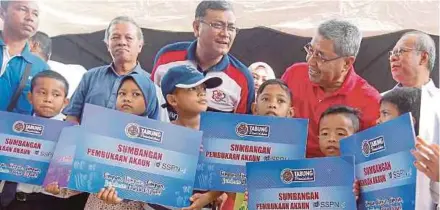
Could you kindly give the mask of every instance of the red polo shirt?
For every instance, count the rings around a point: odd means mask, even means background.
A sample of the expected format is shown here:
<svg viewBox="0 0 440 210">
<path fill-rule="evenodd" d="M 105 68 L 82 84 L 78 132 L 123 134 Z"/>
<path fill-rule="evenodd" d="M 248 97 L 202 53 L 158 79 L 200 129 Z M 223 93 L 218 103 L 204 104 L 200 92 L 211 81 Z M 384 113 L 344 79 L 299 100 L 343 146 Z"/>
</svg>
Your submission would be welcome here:
<svg viewBox="0 0 440 210">
<path fill-rule="evenodd" d="M 309 80 L 307 63 L 296 63 L 289 67 L 282 76 L 282 80 L 286 83 L 292 92 L 293 96 L 293 105 L 295 109 L 295 117 L 309 119 L 309 125 L 307 145 L 307 150 L 306 154 L 308 158 L 313 157 L 320 157 L 324 156 L 319 147 L 318 133 L 319 119 L 322 113 L 331 106 L 336 105 L 344 105 L 359 109 L 361 116 L 361 130 L 368 128 L 376 124 L 376 121 L 379 116 L 379 107 L 380 93 L 365 80 L 355 73 L 354 68 L 350 69 L 342 86 L 340 89 L 331 94 L 327 94 L 320 88 L 318 84 L 313 83 Z"/>
</svg>

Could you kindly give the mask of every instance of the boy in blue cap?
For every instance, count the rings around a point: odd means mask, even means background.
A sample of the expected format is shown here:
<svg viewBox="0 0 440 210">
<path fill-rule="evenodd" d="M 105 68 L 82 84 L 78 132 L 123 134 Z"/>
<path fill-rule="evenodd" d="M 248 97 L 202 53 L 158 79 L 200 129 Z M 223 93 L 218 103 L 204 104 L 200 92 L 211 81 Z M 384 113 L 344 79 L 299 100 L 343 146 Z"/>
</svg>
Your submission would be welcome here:
<svg viewBox="0 0 440 210">
<path fill-rule="evenodd" d="M 169 70 L 164 76 L 161 81 L 161 89 L 166 102 L 163 106 L 167 106 L 177 113 L 178 118 L 170 123 L 194 129 L 199 130 L 200 126 L 200 114 L 208 109 L 208 103 L 206 95 L 206 89 L 215 88 L 222 84 L 222 79 L 218 77 L 206 77 L 194 67 L 189 65 L 181 65 L 170 68 Z M 164 207 L 152 204 L 148 204 L 144 209 L 167 209 Z"/>
<path fill-rule="evenodd" d="M 206 95 L 206 89 L 216 88 L 222 84 L 222 79 L 218 77 L 206 77 L 194 67 L 189 65 L 181 65 L 172 68 L 166 73 L 161 82 L 161 87 L 163 95 L 167 102 L 165 106 L 169 106 L 177 113 L 178 117 L 175 121 L 171 122 L 174 124 L 183 126 L 199 130 L 200 124 L 200 113 L 206 111 L 208 107 L 208 103 Z"/>
</svg>

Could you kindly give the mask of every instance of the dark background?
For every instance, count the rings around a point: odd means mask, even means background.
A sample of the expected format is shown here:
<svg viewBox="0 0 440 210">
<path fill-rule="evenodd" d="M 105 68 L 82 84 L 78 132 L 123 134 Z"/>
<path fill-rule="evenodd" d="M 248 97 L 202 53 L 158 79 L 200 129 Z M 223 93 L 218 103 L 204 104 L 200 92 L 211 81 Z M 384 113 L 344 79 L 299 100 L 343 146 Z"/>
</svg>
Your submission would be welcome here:
<svg viewBox="0 0 440 210">
<path fill-rule="evenodd" d="M 277 77 L 280 78 L 287 67 L 296 62 L 303 62 L 305 59 L 305 53 L 302 47 L 312 39 L 309 37 L 302 37 L 284 33 L 263 27 L 247 29 L 240 30 L 234 43 L 231 53 L 240 60 L 247 66 L 254 62 L 261 61 L 268 63 L 274 70 Z M 406 30 L 393 33 L 364 38 L 361 44 L 361 48 L 355 63 L 355 69 L 358 74 L 364 78 L 381 92 L 391 89 L 396 83 L 391 76 L 388 58 L 388 53 Z M 103 41 L 104 35 L 104 30 L 87 34 L 64 35 L 53 37 L 53 48 L 52 59 L 67 64 L 79 64 L 88 69 L 94 67 L 107 64 L 111 62 L 111 58 Z M 144 69 L 151 72 L 154 58 L 159 49 L 167 44 L 173 43 L 179 41 L 186 41 L 195 40 L 192 32 L 174 32 L 146 29 L 142 29 L 145 41 L 145 45 L 139 57 L 139 61 Z M 438 48 L 434 70 L 430 75 L 438 88 L 439 84 Z M 432 36 L 437 46 L 439 46 L 439 36 Z"/>
</svg>

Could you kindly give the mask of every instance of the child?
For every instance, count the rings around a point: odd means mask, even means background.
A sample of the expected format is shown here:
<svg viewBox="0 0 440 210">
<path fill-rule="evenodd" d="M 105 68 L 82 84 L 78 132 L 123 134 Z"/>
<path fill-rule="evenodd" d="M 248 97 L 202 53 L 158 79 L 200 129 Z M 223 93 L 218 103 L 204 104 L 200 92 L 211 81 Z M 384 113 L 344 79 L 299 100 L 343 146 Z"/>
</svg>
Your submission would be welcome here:
<svg viewBox="0 0 440 210">
<path fill-rule="evenodd" d="M 159 106 L 156 95 L 155 87 L 152 81 L 148 78 L 146 78 L 139 74 L 132 74 L 125 77 L 122 81 L 117 94 L 116 109 L 123 112 L 141 116 L 146 116 L 151 119 L 157 119 L 158 117 Z M 100 209 L 111 210 L 111 209 L 120 210 L 131 209 L 129 210 L 143 209 L 142 202 L 132 201 L 122 201 L 117 195 L 115 188 L 110 186 L 111 187 L 103 188 L 97 195 L 90 195 L 86 204 L 85 209 L 96 210 Z"/>
<path fill-rule="evenodd" d="M 61 120 L 63 119 L 62 114 L 60 114 L 61 111 L 69 102 L 67 95 L 69 87 L 67 80 L 60 74 L 54 71 L 50 70 L 46 70 L 39 73 L 32 78 L 31 83 L 31 90 L 28 94 L 28 99 L 30 103 L 33 107 L 33 115 L 40 117 Z"/>
<path fill-rule="evenodd" d="M 392 90 L 388 92 L 381 98 L 380 105 L 380 116 L 377 122 L 379 123 L 383 123 L 387 121 L 391 120 L 401 115 L 406 113 L 411 112 L 413 118 L 416 135 L 418 135 L 419 125 L 418 121 L 419 121 L 421 101 L 421 89 L 415 88 L 404 87 L 400 87 Z"/>
<path fill-rule="evenodd" d="M 208 101 L 206 95 L 206 89 L 215 88 L 221 85 L 222 81 L 220 77 L 204 77 L 203 74 L 193 67 L 188 65 L 182 65 L 170 68 L 168 72 L 164 76 L 161 82 L 161 87 L 163 95 L 167 103 L 163 105 L 173 109 L 177 114 L 178 118 L 170 123 L 194 129 L 199 131 L 200 125 L 200 113 L 206 111 L 208 107 Z M 149 204 L 144 209 L 161 209 L 165 208 L 157 205 Z M 207 202 L 206 204 L 200 207 L 201 208 L 211 202 Z"/>
<path fill-rule="evenodd" d="M 332 156 L 340 156 L 340 146 L 339 141 L 344 138 L 352 135 L 359 131 L 360 125 L 359 119 L 359 115 L 358 111 L 350 107 L 344 106 L 332 106 L 322 113 L 320 118 L 319 125 L 319 144 L 321 152 L 327 157 Z"/>
<path fill-rule="evenodd" d="M 61 109 L 68 104 L 67 94 L 69 87 L 67 80 L 60 74 L 54 71 L 47 70 L 38 73 L 32 78 L 31 83 L 30 91 L 28 94 L 28 99 L 33 108 L 33 116 L 58 120 L 63 120 L 60 114 Z M 48 209 L 52 208 L 57 209 L 62 209 L 66 204 L 65 199 L 52 196 L 50 193 L 45 192 L 41 186 L 32 185 L 23 183 L 19 183 L 5 182 L 5 188 L 2 189 L 11 187 L 16 189 L 16 194 L 8 198 L 2 196 L 2 202 L 4 206 L 4 209 Z"/>
<path fill-rule="evenodd" d="M 267 116 L 284 117 L 294 117 L 294 110 L 292 107 L 292 95 L 289 88 L 287 86 L 282 80 L 276 79 L 271 79 L 264 82 L 259 88 L 257 92 L 257 96 L 256 101 L 252 106 L 252 111 L 253 115 Z"/>
<path fill-rule="evenodd" d="M 319 144 L 321 152 L 327 157 L 334 156 L 340 156 L 340 140 L 344 138 L 352 135 L 359 131 L 360 127 L 359 113 L 357 110 L 347 106 L 335 105 L 337 106 L 332 106 L 322 113 L 320 118 L 319 125 Z M 356 200 L 359 198 L 360 190 L 360 186 L 357 180 L 353 185 L 353 193 L 355 194 Z"/>
<path fill-rule="evenodd" d="M 221 78 L 217 77 L 204 77 L 203 74 L 193 67 L 188 65 L 182 65 L 171 68 L 164 76 L 161 82 L 161 89 L 167 103 L 165 106 L 169 106 L 177 112 L 178 118 L 171 123 L 199 130 L 200 124 L 200 113 L 206 111 L 208 106 L 208 101 L 206 97 L 206 89 L 217 88 L 222 82 Z"/>
<path fill-rule="evenodd" d="M 292 95 L 289 88 L 287 86 L 282 80 L 276 79 L 271 79 L 264 82 L 259 88 L 257 92 L 257 96 L 256 101 L 252 106 L 252 113 L 255 115 L 265 116 L 284 117 L 294 117 L 294 110 L 292 107 Z M 189 207 L 183 210 L 194 210 L 199 209 L 209 203 L 213 201 L 217 198 L 222 195 L 222 192 L 210 191 L 201 195 L 196 193 L 191 199 L 195 202 Z M 242 200 L 243 202 L 239 205 L 239 209 L 247 209 L 247 193 L 243 194 L 244 193 L 228 193 L 227 199 L 222 208 L 220 209 L 234 209 L 236 201 Z"/>
<path fill-rule="evenodd" d="M 156 95 L 155 86 L 151 80 L 139 74 L 132 74 L 124 77 L 118 90 L 118 94 L 116 104 L 116 109 L 120 111 L 140 116 L 146 116 L 152 119 L 157 119 L 159 107 Z M 88 199 L 84 209 L 96 210 L 101 209 L 112 210 L 110 209 L 119 210 L 128 209 L 139 210 L 143 209 L 141 202 L 133 201 L 124 201 L 117 196 L 117 191 L 112 187 L 111 186 L 102 189 L 97 195 L 91 194 Z M 60 192 L 58 186 L 49 186 L 45 189 L 55 194 Z"/>
<path fill-rule="evenodd" d="M 418 136 L 415 144 L 416 150 L 411 151 L 416 159 L 414 164 L 418 171 L 423 172 L 417 174 L 416 203 L 422 203 L 423 206 L 433 210 L 433 206 L 438 204 L 439 188 L 439 153 L 440 151 L 438 143 L 430 144 Z M 421 100 L 422 90 L 417 88 L 401 87 L 392 90 L 383 96 L 380 102 L 380 116 L 377 123 L 384 123 L 406 113 L 411 112 L 413 118 L 415 133 L 417 137 L 419 133 Z M 417 208 L 422 205 L 417 204 Z"/>
</svg>

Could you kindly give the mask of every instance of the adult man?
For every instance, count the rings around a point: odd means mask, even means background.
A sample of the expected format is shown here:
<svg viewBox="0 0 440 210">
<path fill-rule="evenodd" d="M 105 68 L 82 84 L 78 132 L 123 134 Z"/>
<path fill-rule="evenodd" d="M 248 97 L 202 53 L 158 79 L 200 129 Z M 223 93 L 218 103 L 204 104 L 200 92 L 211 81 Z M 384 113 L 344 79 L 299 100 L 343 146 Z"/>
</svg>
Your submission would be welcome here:
<svg viewBox="0 0 440 210">
<path fill-rule="evenodd" d="M 71 98 L 80 81 L 82 77 L 87 71 L 83 66 L 79 65 L 67 65 L 56 61 L 50 60 L 52 53 L 52 42 L 50 37 L 46 33 L 38 31 L 35 35 L 31 37 L 29 41 L 31 50 L 31 52 L 38 56 L 47 62 L 51 69 L 59 73 L 64 76 L 67 80 L 69 84 L 69 92 L 66 98 Z"/>
<path fill-rule="evenodd" d="M 416 87 L 422 89 L 422 96 L 420 108 L 419 130 L 419 135 L 427 144 L 419 143 L 417 149 L 414 155 L 416 159 L 415 165 L 421 173 L 417 177 L 416 209 L 433 209 L 439 202 L 439 156 L 440 130 L 440 89 L 436 88 L 430 76 L 430 72 L 434 69 L 436 54 L 435 44 L 433 40 L 428 34 L 418 31 L 412 31 L 404 34 L 398 41 L 391 52 L 389 57 L 392 76 L 394 80 L 399 83 L 393 88 L 406 87 Z"/>
<path fill-rule="evenodd" d="M 45 62 L 30 52 L 27 40 L 34 34 L 38 27 L 39 23 L 39 8 L 37 3 L 33 1 L 1 1 L 0 16 L 4 23 L 3 30 L 0 35 L 0 51 L 1 55 L 0 82 L 0 111 L 4 111 L 15 112 L 23 114 L 32 114 L 32 107 L 27 98 L 30 89 L 32 77 L 38 73 L 49 68 Z M 2 182 L 2 191 L 0 197 L 1 209 L 12 208 L 11 204 L 22 202 L 23 195 L 28 192 L 29 188 L 26 188 L 25 185 L 19 185 L 13 182 Z"/>
<path fill-rule="evenodd" d="M 194 33 L 197 38 L 194 42 L 180 42 L 165 46 L 160 50 L 156 56 L 153 70 L 151 78 L 156 84 L 160 85 L 161 79 L 170 67 L 185 64 L 192 65 L 204 73 L 207 77 L 214 76 L 221 77 L 223 81 L 222 85 L 216 88 L 207 90 L 208 102 L 208 111 L 233 112 L 240 113 L 250 113 L 251 107 L 254 97 L 254 84 L 251 73 L 247 69 L 242 63 L 228 53 L 233 43 L 237 33 L 237 28 L 235 25 L 235 17 L 231 4 L 226 1 L 202 1 L 197 7 L 195 17 L 193 24 Z M 174 113 L 172 119 L 177 118 Z"/>
<path fill-rule="evenodd" d="M 109 65 L 94 68 L 88 71 L 83 77 L 77 89 L 71 99 L 71 103 L 62 112 L 67 116 L 67 120 L 79 122 L 81 117 L 82 111 L 85 103 L 89 103 L 109 108 L 115 108 L 117 95 L 117 91 L 124 76 L 131 74 L 140 74 L 145 75 L 145 79 L 149 79 L 149 74 L 141 68 L 137 60 L 138 56 L 142 49 L 144 41 L 142 31 L 135 21 L 128 17 L 123 16 L 115 18 L 111 21 L 105 32 L 105 36 L 104 40 L 114 61 Z M 168 120 L 168 114 L 166 109 L 160 109 L 160 114 L 159 119 Z M 156 88 L 158 100 L 165 104 L 160 88 Z M 150 109 L 156 108 L 154 107 L 147 107 Z"/>
<path fill-rule="evenodd" d="M 49 68 L 45 62 L 30 53 L 27 41 L 35 32 L 38 27 L 39 21 L 38 17 L 39 13 L 39 9 L 37 3 L 32 1 L 1 1 L 0 16 L 4 22 L 4 28 L 0 35 L 0 53 L 2 54 L 0 63 L 1 67 L 0 72 L 0 111 L 10 111 L 25 114 L 31 114 L 32 108 L 27 98 L 30 88 L 30 82 L 33 76 L 39 72 Z"/>
<path fill-rule="evenodd" d="M 353 67 L 360 45 L 362 37 L 361 33 L 356 26 L 346 21 L 340 20 L 329 20 L 320 24 L 316 33 L 311 42 L 304 47 L 307 53 L 306 59 L 308 63 L 298 63 L 293 65 L 287 69 L 282 78 L 288 85 L 292 92 L 296 117 L 309 119 L 309 132 L 307 144 L 307 157 L 322 157 L 323 155 L 319 149 L 318 140 L 318 123 L 321 113 L 331 106 L 337 104 L 350 106 L 359 109 L 361 113 L 361 128 L 364 129 L 375 124 L 375 122 L 379 115 L 379 102 L 380 96 L 377 90 L 372 87 L 363 79 L 357 75 Z"/>
</svg>

